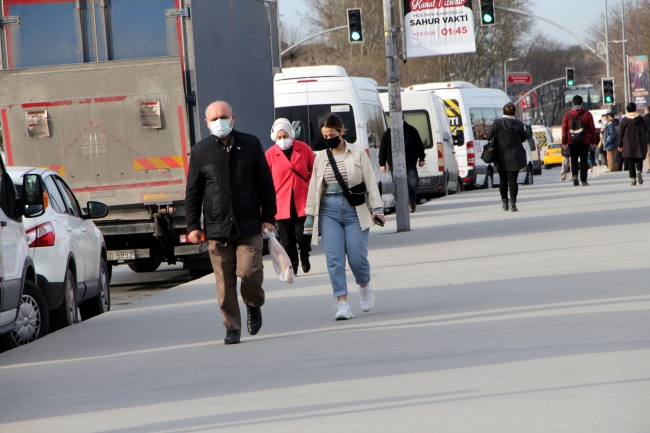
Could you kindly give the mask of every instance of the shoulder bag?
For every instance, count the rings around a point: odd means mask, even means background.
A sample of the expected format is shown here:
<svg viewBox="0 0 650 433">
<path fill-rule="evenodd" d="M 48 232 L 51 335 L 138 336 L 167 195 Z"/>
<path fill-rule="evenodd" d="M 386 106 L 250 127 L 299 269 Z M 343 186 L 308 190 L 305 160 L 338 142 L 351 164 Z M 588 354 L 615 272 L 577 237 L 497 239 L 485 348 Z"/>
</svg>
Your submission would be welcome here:
<svg viewBox="0 0 650 433">
<path fill-rule="evenodd" d="M 354 207 L 359 206 L 365 203 L 367 190 L 364 182 L 363 182 L 350 188 L 349 189 L 342 177 L 330 148 L 326 150 L 330 165 L 338 182 L 341 187 L 346 198 L 349 204 Z"/>
<path fill-rule="evenodd" d="M 498 119 L 494 121 L 497 125 L 495 128 L 495 134 L 494 136 L 483 149 L 483 154 L 482 152 L 481 158 L 486 164 L 490 164 L 498 162 L 499 157 L 497 140 L 498 142 Z"/>
</svg>

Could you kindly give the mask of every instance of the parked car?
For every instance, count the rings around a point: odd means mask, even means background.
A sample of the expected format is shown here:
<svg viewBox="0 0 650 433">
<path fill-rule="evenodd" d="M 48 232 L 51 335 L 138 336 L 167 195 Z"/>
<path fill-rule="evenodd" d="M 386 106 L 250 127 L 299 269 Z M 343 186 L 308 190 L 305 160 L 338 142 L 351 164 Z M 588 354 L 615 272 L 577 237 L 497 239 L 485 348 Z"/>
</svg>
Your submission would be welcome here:
<svg viewBox="0 0 650 433">
<path fill-rule="evenodd" d="M 563 158 L 561 153 L 562 149 L 561 143 L 552 143 L 547 145 L 544 154 L 544 167 L 548 169 L 549 168 L 556 165 L 561 165 Z"/>
<path fill-rule="evenodd" d="M 6 170 L 4 163 L 0 161 L 0 336 L 0 349 L 11 348 L 31 342 L 47 334 L 49 327 L 49 316 L 45 298 L 36 284 L 36 272 L 22 223 L 23 216 L 38 216 L 44 212 L 43 206 L 33 202 L 28 208 L 22 205 L 12 179 Z M 21 191 L 21 196 L 30 196 L 26 192 Z"/>
<path fill-rule="evenodd" d="M 43 200 L 44 211 L 41 215 L 31 218 L 25 218 L 23 222 L 29 247 L 37 269 L 37 283 L 45 298 L 50 318 L 50 328 L 58 329 L 106 312 L 110 309 L 110 291 L 104 238 L 102 233 L 91 220 L 106 217 L 109 212 L 109 207 L 102 203 L 91 201 L 87 203 L 87 211 L 82 210 L 73 192 L 56 171 L 41 168 L 11 167 L 7 170 L 15 184 L 20 186 L 27 185 L 26 191 L 32 191 L 32 199 Z"/>
</svg>

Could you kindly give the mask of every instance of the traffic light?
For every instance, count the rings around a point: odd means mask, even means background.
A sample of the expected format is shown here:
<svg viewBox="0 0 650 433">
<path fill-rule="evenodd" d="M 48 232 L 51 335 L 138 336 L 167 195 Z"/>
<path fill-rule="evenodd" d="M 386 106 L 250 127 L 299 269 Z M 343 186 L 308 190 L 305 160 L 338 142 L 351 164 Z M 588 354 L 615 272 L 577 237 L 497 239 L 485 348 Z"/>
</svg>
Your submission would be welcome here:
<svg viewBox="0 0 650 433">
<path fill-rule="evenodd" d="M 614 105 L 615 103 L 614 82 L 614 78 L 603 78 L 602 83 L 603 101 L 604 105 Z"/>
<path fill-rule="evenodd" d="M 348 20 L 349 40 L 350 43 L 363 43 L 363 37 L 361 17 L 361 9 L 347 9 Z"/>
<path fill-rule="evenodd" d="M 481 25 L 486 26 L 495 25 L 494 0 L 480 0 L 481 10 Z"/>
<path fill-rule="evenodd" d="M 575 69 L 573 68 L 566 68 L 566 86 L 569 87 L 575 87 Z"/>
</svg>

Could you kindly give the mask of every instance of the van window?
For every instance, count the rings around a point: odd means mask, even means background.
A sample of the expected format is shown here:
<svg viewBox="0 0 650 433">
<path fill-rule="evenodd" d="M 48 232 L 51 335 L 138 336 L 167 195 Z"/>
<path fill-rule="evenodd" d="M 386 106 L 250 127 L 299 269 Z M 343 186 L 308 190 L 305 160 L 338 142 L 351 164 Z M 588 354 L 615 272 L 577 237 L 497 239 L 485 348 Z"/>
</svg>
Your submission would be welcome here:
<svg viewBox="0 0 650 433">
<path fill-rule="evenodd" d="M 460 106 L 457 100 L 453 99 L 445 99 L 444 102 L 446 113 L 449 119 L 451 132 L 454 145 L 463 145 L 465 142 L 464 131 L 464 127 L 461 113 Z"/>
<path fill-rule="evenodd" d="M 403 117 L 405 122 L 417 129 L 425 149 L 429 149 L 433 147 L 433 141 L 431 135 L 430 119 L 427 111 L 423 110 L 411 110 L 409 111 L 403 111 Z M 385 113 L 385 117 L 389 127 L 390 127 L 390 112 Z"/>
<path fill-rule="evenodd" d="M 290 122 L 299 121 L 302 123 L 302 129 L 296 131 L 296 139 L 305 142 L 314 150 L 325 150 L 326 146 L 319 128 L 320 121 L 328 114 L 333 112 L 342 119 L 346 129 L 345 136 L 345 140 L 350 143 L 355 143 L 357 139 L 356 134 L 356 124 L 353 107 L 348 104 L 326 104 L 321 105 L 311 105 L 287 107 L 279 107 L 275 108 L 275 118 L 287 118 Z"/>
<path fill-rule="evenodd" d="M 470 117 L 474 138 L 476 140 L 487 140 L 487 135 L 497 116 L 495 108 L 470 108 Z"/>
<path fill-rule="evenodd" d="M 366 116 L 366 123 L 368 138 L 368 142 L 369 148 L 379 148 L 381 141 L 381 139 L 386 129 L 386 126 L 382 107 L 370 104 L 363 104 L 364 111 Z"/>
</svg>

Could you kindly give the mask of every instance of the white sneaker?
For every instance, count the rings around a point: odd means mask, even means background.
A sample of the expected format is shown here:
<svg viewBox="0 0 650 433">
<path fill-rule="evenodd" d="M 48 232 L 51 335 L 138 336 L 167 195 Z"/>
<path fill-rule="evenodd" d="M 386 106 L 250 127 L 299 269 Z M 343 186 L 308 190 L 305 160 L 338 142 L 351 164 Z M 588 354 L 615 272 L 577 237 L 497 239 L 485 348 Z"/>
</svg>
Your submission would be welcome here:
<svg viewBox="0 0 650 433">
<path fill-rule="evenodd" d="M 338 305 L 334 305 L 337 306 L 338 310 L 335 316 L 335 320 L 347 320 L 353 318 L 353 313 L 352 315 L 351 309 L 349 305 L 346 301 L 343 300 L 338 302 Z"/>
<path fill-rule="evenodd" d="M 360 304 L 362 311 L 367 312 L 373 308 L 374 304 L 374 296 L 372 293 L 372 286 L 370 281 L 367 286 L 359 288 L 360 296 Z"/>
</svg>

